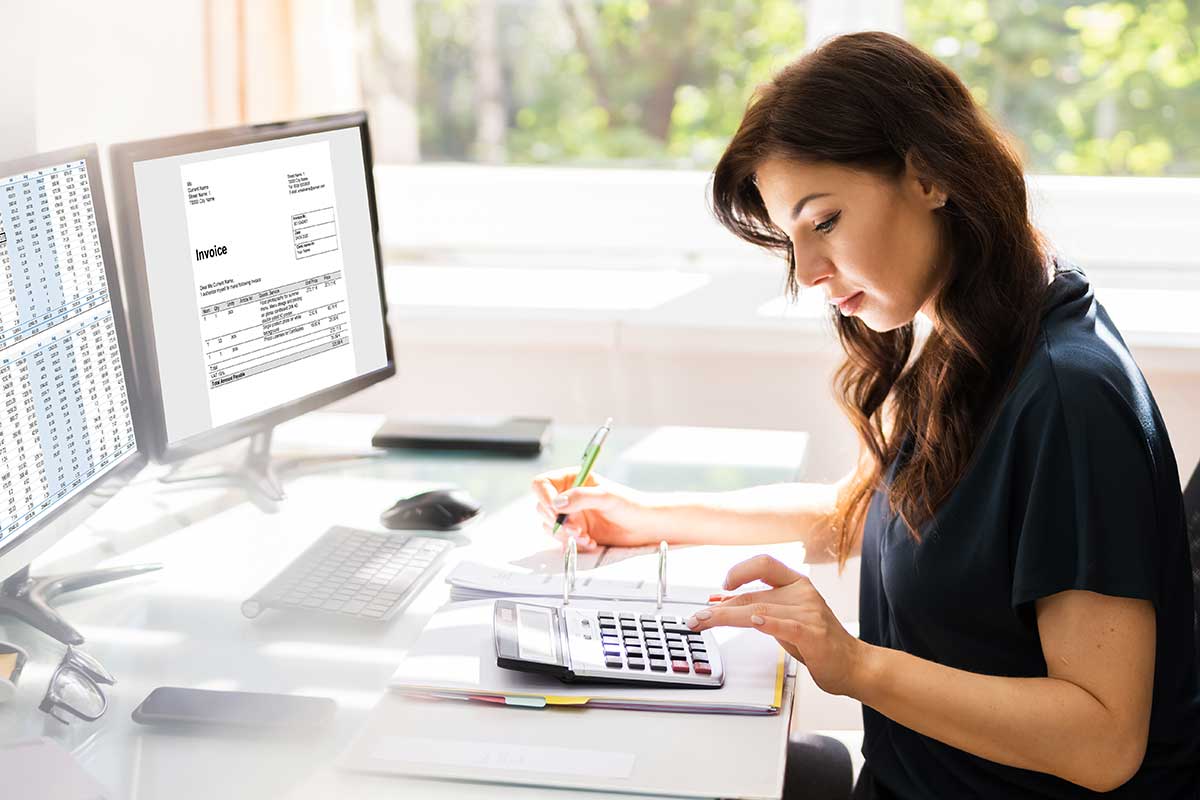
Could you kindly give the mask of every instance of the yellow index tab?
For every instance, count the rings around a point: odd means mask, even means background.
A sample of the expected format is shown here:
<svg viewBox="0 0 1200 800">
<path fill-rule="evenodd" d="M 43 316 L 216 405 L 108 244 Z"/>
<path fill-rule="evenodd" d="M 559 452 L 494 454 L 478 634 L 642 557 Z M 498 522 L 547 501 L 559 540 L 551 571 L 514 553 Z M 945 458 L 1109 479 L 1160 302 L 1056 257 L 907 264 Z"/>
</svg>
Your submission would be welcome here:
<svg viewBox="0 0 1200 800">
<path fill-rule="evenodd" d="M 591 701 L 591 697 L 569 696 L 560 696 L 548 695 L 544 698 L 547 704 L 554 705 L 584 705 Z"/>
</svg>

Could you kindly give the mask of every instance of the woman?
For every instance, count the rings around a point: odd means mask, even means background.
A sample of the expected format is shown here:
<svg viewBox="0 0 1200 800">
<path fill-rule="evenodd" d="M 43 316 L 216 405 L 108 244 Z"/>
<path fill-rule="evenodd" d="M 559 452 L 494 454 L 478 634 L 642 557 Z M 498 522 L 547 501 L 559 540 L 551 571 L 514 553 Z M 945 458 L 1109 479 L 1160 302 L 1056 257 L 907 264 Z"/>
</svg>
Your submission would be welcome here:
<svg viewBox="0 0 1200 800">
<path fill-rule="evenodd" d="M 645 544 L 663 536 L 680 544 L 803 540 L 810 561 L 861 557 L 860 640 L 846 632 L 806 577 L 765 556 L 740 563 L 729 572 L 728 590 L 759 579 L 773 586 L 697 612 L 688 624 L 697 629 L 726 625 L 758 627 L 803 662 L 821 689 L 863 702 L 865 781 L 881 797 L 1077 798 L 1112 791 L 1115 797 L 1194 798 L 1200 781 L 1200 710 L 1189 563 L 1177 467 L 1168 437 L 1149 389 L 1083 274 L 1053 259 L 1030 223 L 1022 170 L 1015 156 L 950 69 L 895 36 L 866 33 L 839 37 L 795 62 L 759 91 L 714 173 L 715 214 L 736 235 L 787 256 L 789 288 L 816 287 L 827 295 L 846 358 L 835 379 L 836 394 L 863 444 L 858 465 L 839 483 L 770 486 L 717 495 L 647 495 L 599 478 L 572 490 L 573 470 L 539 476 L 533 483 L 548 525 L 560 511 L 582 546 Z M 919 313 L 932 323 L 920 343 L 913 323 Z"/>
</svg>

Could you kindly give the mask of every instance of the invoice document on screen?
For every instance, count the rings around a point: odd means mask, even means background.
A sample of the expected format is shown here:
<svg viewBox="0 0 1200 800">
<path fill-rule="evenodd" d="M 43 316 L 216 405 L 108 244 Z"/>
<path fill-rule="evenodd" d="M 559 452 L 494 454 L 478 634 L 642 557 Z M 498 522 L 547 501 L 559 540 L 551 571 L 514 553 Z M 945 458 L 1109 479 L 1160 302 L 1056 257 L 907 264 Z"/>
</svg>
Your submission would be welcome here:
<svg viewBox="0 0 1200 800">
<path fill-rule="evenodd" d="M 212 423 L 218 426 L 277 406 L 356 376 L 332 165 L 329 142 L 320 141 L 185 164 L 180 168 Z"/>
</svg>

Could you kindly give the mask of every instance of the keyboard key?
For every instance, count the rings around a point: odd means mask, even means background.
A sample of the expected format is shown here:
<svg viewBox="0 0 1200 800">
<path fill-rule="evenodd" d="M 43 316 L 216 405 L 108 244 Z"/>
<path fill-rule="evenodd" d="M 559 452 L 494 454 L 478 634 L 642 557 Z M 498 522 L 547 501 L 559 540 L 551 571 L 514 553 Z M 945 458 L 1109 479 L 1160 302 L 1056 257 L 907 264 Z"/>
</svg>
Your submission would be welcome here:
<svg viewBox="0 0 1200 800">
<path fill-rule="evenodd" d="M 710 675 L 712 672 L 710 665 L 706 662 L 696 662 L 694 668 L 697 675 Z"/>
<path fill-rule="evenodd" d="M 615 668 L 619 669 L 623 666 L 623 662 L 619 657 L 613 658 L 610 657 L 605 660 L 606 667 L 611 668 Z"/>
<path fill-rule="evenodd" d="M 686 673 L 690 672 L 690 668 L 688 662 L 685 660 L 672 659 L 671 664 L 672 671 L 676 673 Z"/>
<path fill-rule="evenodd" d="M 627 666 L 631 669 L 641 670 L 645 668 L 645 661 L 640 658 L 636 658 L 631 655 L 627 662 Z"/>
<path fill-rule="evenodd" d="M 666 672 L 668 668 L 666 660 L 652 660 L 648 663 L 651 670 L 659 672 Z"/>
</svg>

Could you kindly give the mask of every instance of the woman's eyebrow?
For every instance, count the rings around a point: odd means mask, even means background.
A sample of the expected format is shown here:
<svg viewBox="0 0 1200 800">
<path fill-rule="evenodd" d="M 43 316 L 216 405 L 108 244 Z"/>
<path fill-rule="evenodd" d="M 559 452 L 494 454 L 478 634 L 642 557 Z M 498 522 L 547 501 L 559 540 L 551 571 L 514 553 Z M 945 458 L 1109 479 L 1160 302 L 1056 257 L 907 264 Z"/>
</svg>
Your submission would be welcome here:
<svg viewBox="0 0 1200 800">
<path fill-rule="evenodd" d="M 791 220 L 795 221 L 798 217 L 806 204 L 811 200 L 823 197 L 830 196 L 830 193 L 812 193 L 802 198 L 792 207 L 791 214 Z"/>
</svg>

